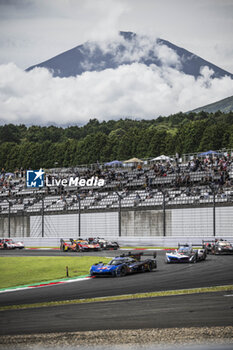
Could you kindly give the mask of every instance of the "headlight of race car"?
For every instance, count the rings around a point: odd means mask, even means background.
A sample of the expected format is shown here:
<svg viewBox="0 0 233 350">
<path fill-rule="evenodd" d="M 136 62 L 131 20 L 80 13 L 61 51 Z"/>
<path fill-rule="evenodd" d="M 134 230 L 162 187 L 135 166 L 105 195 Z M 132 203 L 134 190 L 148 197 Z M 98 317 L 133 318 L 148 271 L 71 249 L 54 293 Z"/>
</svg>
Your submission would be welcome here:
<svg viewBox="0 0 233 350">
<path fill-rule="evenodd" d="M 218 247 L 218 250 L 221 250 L 221 247 Z"/>
</svg>

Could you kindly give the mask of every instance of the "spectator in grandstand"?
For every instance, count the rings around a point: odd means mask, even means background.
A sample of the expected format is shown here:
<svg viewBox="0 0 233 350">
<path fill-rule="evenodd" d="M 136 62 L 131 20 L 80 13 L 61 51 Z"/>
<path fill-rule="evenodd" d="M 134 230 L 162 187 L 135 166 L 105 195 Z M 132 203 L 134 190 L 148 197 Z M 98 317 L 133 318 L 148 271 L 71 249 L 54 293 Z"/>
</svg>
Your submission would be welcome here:
<svg viewBox="0 0 233 350">
<path fill-rule="evenodd" d="M 173 174 L 175 171 L 173 166 L 171 164 L 167 170 L 167 174 Z"/>
<path fill-rule="evenodd" d="M 96 203 L 101 200 L 101 196 L 99 192 L 97 192 L 94 197 Z"/>
<path fill-rule="evenodd" d="M 141 199 L 140 195 L 137 193 L 136 192 L 136 197 L 134 201 L 134 205 L 136 206 L 140 203 Z"/>
<path fill-rule="evenodd" d="M 122 193 L 125 198 L 128 194 L 128 192 L 129 192 L 127 187 L 126 186 L 123 190 L 123 193 Z"/>
<path fill-rule="evenodd" d="M 21 166 L 20 171 L 20 177 L 23 178 L 25 174 L 24 170 Z"/>
<path fill-rule="evenodd" d="M 189 174 L 187 174 L 185 178 L 185 184 L 186 186 L 190 186 L 191 184 L 191 179 Z"/>
<path fill-rule="evenodd" d="M 220 174 L 219 184 L 222 186 L 224 185 L 225 181 L 225 172 L 223 171 L 221 171 Z"/>
<path fill-rule="evenodd" d="M 151 189 L 149 188 L 147 188 L 147 192 L 146 199 L 149 199 L 153 198 L 153 193 Z"/>
<path fill-rule="evenodd" d="M 226 192 L 225 194 L 222 188 L 220 192 L 220 197 L 223 199 L 227 198 Z"/>
<path fill-rule="evenodd" d="M 203 195 L 204 199 L 209 199 L 210 195 L 208 191 L 209 190 L 206 190 Z"/>
<path fill-rule="evenodd" d="M 148 187 L 150 188 L 152 185 L 153 181 L 151 177 L 149 179 Z"/>
<path fill-rule="evenodd" d="M 15 174 L 15 178 L 18 179 L 19 175 L 19 170 L 17 168 L 14 173 Z"/>
</svg>

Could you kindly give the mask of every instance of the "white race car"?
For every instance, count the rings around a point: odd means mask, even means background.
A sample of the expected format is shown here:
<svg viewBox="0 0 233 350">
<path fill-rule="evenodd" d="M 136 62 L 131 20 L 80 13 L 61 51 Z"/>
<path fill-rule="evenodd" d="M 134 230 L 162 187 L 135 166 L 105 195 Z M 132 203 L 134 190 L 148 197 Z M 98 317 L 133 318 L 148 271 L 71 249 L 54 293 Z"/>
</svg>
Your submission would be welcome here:
<svg viewBox="0 0 233 350">
<path fill-rule="evenodd" d="M 15 242 L 11 239 L 0 239 L 0 249 L 21 249 L 25 248 L 24 243 L 22 242 Z"/>
<path fill-rule="evenodd" d="M 180 263 L 184 262 L 189 263 L 195 263 L 198 261 L 205 260 L 207 255 L 207 253 L 205 249 L 199 249 L 193 250 L 192 245 L 188 245 L 188 244 L 181 245 L 179 244 L 177 249 L 173 251 L 167 252 L 166 253 L 166 262 L 169 263 Z"/>
</svg>

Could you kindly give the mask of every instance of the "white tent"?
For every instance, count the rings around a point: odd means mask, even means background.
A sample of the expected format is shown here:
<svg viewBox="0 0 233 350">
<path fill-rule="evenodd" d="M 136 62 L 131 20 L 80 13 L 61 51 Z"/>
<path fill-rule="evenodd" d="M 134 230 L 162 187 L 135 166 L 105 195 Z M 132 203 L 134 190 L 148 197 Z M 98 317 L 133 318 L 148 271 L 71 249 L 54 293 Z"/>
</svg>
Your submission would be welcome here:
<svg viewBox="0 0 233 350">
<path fill-rule="evenodd" d="M 157 157 L 152 159 L 151 161 L 173 161 L 173 158 L 167 157 L 169 156 L 161 155 Z"/>
</svg>

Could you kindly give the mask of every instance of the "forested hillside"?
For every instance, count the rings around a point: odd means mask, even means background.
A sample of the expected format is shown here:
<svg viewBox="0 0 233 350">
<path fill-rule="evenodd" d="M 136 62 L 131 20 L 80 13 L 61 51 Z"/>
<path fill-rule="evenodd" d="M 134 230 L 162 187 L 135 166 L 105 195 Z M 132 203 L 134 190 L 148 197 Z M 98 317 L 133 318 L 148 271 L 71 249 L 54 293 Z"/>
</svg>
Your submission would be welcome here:
<svg viewBox="0 0 233 350">
<path fill-rule="evenodd" d="M 36 126 L 15 125 L 11 124 L 0 126 L 0 166 L 8 171 L 12 171 L 19 168 L 31 169 L 57 167 L 65 167 L 115 160 L 125 160 L 131 157 L 148 158 L 163 154 L 170 155 L 203 151 L 211 149 L 216 150 L 224 148 L 233 148 L 233 112 L 226 114 L 219 112 L 212 114 L 201 112 L 197 114 L 193 113 L 186 114 L 180 113 L 166 117 L 161 117 L 151 120 L 136 120 L 126 119 L 114 120 L 100 122 L 95 119 L 90 120 L 87 124 L 81 127 L 77 126 L 72 126 L 64 128 L 53 126 L 44 127 Z"/>
</svg>

